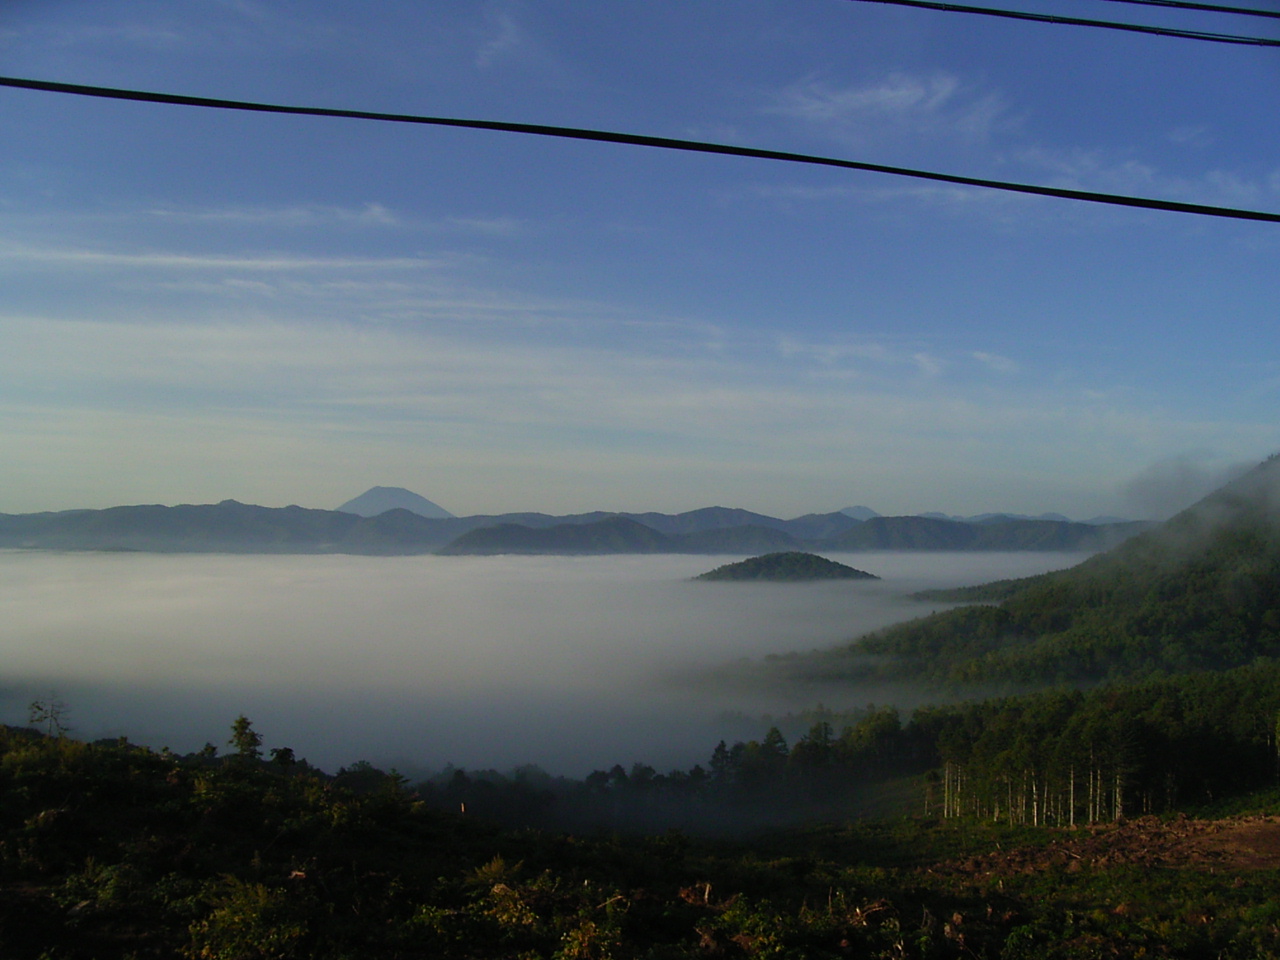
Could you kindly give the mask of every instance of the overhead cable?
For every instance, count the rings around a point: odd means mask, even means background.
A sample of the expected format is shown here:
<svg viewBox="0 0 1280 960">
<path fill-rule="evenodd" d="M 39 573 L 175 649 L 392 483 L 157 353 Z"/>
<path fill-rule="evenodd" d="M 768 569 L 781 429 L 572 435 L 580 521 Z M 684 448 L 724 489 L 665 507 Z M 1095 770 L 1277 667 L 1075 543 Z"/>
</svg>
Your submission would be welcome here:
<svg viewBox="0 0 1280 960">
<path fill-rule="evenodd" d="M 1268 10 L 1220 5 L 1216 4 L 1193 2 L 1189 0 L 1105 0 L 1108 2 L 1168 8 L 1172 9 L 1198 11 L 1235 15 L 1240 15 L 1267 18 L 1280 19 L 1280 10 Z"/>
<path fill-rule="evenodd" d="M 954 12 L 1047 23 L 1110 29 L 1153 35 L 1234 44 L 1274 47 L 1280 47 L 1280 39 L 1275 39 L 1199 31 L 1157 26 L 1088 19 L 1030 12 L 974 6 L 944 2 L 940 0 L 852 0 L 852 2 L 871 2 L 950 12 Z"/>
<path fill-rule="evenodd" d="M 576 140 L 611 143 L 699 153 L 753 158 L 873 172 L 938 182 L 1097 203 L 1226 218 L 1280 223 L 1280 213 L 1267 212 L 970 177 L 866 162 L 733 145 L 579 128 L 488 120 L 450 118 L 319 107 L 284 105 L 201 97 L 0 76 L 0 86 L 108 99 L 260 113 L 338 118 L 494 131 Z"/>
</svg>

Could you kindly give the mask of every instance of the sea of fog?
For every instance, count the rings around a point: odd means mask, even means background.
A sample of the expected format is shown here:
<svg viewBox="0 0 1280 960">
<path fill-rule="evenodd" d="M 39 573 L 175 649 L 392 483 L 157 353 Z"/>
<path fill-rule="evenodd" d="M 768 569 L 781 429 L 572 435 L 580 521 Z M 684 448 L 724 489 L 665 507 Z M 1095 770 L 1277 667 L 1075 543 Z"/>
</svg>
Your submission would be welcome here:
<svg viewBox="0 0 1280 960">
<path fill-rule="evenodd" d="M 884 578 L 878 582 L 834 581 L 806 584 L 692 582 L 690 577 L 741 556 L 469 557 L 240 556 L 0 551 L 0 723 L 26 724 L 31 700 L 63 700 L 73 734 L 84 739 L 127 736 L 135 742 L 187 752 L 211 742 L 223 749 L 236 715 L 249 716 L 269 747 L 284 746 L 329 771 L 362 759 L 417 775 L 446 765 L 507 770 L 527 762 L 570 776 L 639 760 L 663 770 L 705 761 L 718 738 L 735 736 L 726 715 L 758 716 L 814 706 L 785 693 L 691 687 L 681 677 L 727 661 L 834 645 L 868 630 L 930 612 L 905 594 L 928 587 L 970 584 L 1071 566 L 1083 555 L 1035 553 L 868 553 L 828 555 Z M 867 691 L 823 692 L 826 707 L 846 710 L 867 704 Z"/>
</svg>

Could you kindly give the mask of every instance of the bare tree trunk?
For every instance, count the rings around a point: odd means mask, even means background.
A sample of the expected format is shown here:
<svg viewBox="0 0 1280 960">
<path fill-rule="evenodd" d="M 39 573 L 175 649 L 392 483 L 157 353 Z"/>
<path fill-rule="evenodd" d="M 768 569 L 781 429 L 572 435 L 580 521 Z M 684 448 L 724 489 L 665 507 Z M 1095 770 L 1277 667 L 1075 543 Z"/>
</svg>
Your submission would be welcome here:
<svg viewBox="0 0 1280 960">
<path fill-rule="evenodd" d="M 1074 765 L 1071 765 L 1069 775 L 1069 820 L 1070 826 L 1074 827 L 1075 823 L 1075 774 Z"/>
</svg>

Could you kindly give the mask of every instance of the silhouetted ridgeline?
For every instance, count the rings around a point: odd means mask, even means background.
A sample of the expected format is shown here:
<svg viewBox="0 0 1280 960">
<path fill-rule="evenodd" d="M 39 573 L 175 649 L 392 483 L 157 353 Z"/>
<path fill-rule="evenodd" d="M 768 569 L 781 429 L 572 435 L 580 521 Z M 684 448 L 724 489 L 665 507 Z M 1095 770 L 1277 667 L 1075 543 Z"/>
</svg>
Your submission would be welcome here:
<svg viewBox="0 0 1280 960">
<path fill-rule="evenodd" d="M 405 554 L 444 553 L 460 554 L 757 553 L 792 550 L 1099 550 L 1141 530 L 1142 524 L 1095 525 L 1043 520 L 1014 520 L 974 523 L 918 517 L 878 517 L 862 522 L 839 512 L 782 520 L 742 510 L 712 507 L 676 515 L 592 513 L 559 517 L 536 513 L 430 518 L 399 507 L 369 518 L 346 512 L 297 507 L 271 508 L 230 501 L 207 505 L 147 505 L 0 516 L 0 548 L 169 552 Z"/>
</svg>

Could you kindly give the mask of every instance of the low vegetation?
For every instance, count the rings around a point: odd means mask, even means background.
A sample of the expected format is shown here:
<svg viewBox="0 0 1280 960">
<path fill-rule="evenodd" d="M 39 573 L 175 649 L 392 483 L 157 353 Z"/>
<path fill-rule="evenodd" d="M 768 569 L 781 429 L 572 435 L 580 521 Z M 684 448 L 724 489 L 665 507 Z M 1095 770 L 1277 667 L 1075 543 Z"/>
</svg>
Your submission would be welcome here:
<svg viewBox="0 0 1280 960">
<path fill-rule="evenodd" d="M 296 761 L 286 747 L 264 753 L 258 733 L 241 717 L 232 728 L 231 753 L 219 757 L 213 747 L 182 757 L 117 741 L 90 743 L 27 729 L 0 730 L 0 953 L 10 958 L 496 958 L 891 957 L 896 958 L 1157 956 L 1232 958 L 1280 956 L 1280 915 L 1271 896 L 1280 866 L 1280 823 L 1261 815 L 1211 823 L 1153 818 L 1070 829 L 965 816 L 919 816 L 764 831 L 727 841 L 671 832 L 563 831 L 502 827 L 461 808 L 441 809 L 443 795 L 362 763 L 331 776 Z M 584 796 L 637 788 L 639 771 L 620 784 L 578 784 Z M 741 779 L 759 748 L 745 745 L 733 768 Z M 772 789 L 749 778 L 738 780 L 741 790 Z M 1269 813 L 1275 794 L 1253 797 Z"/>
</svg>

